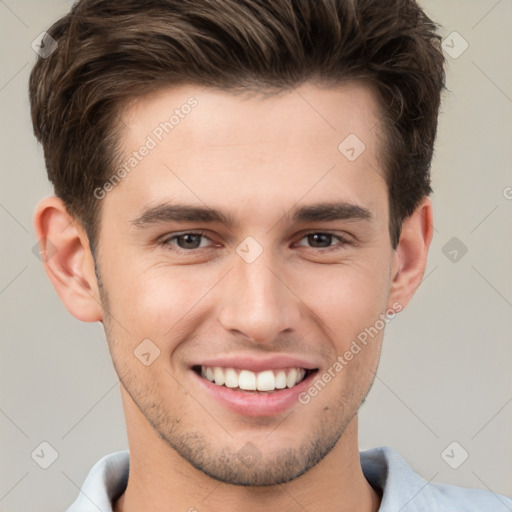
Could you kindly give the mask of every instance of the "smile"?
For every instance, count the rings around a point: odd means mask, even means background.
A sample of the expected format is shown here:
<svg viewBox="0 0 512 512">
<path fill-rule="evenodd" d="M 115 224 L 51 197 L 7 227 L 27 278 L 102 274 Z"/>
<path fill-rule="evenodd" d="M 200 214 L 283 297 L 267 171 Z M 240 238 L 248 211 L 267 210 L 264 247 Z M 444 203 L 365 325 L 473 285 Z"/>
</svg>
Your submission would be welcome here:
<svg viewBox="0 0 512 512">
<path fill-rule="evenodd" d="M 293 388 L 304 380 L 313 371 L 303 368 L 296 367 L 277 369 L 272 369 L 256 372 L 246 369 L 240 369 L 231 367 L 207 366 L 195 366 L 193 369 L 203 378 L 217 385 L 241 391 L 264 392 L 273 392 L 287 388 Z"/>
</svg>

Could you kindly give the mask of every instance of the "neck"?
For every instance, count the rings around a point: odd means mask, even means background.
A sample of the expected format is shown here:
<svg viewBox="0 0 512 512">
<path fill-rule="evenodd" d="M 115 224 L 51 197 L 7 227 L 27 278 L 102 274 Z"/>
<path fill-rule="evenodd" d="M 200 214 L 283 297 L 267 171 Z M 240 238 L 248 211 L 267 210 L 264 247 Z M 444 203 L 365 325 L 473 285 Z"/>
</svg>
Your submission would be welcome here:
<svg viewBox="0 0 512 512">
<path fill-rule="evenodd" d="M 330 510 L 340 512 L 377 512 L 380 505 L 380 497 L 364 478 L 360 464 L 357 443 L 357 415 L 351 422 L 334 448 L 321 462 L 299 477 L 285 484 L 265 487 L 248 487 L 226 484 L 213 479 L 193 467 L 160 439 L 161 446 L 148 446 L 147 438 L 139 443 L 130 442 L 130 468 L 128 484 L 124 494 L 115 503 L 114 512 L 137 512 L 148 510 L 155 512 L 170 512 L 204 510 L 211 512 L 235 512 L 241 510 L 248 512 L 266 512 L 270 509 L 284 512 L 323 511 Z"/>
</svg>

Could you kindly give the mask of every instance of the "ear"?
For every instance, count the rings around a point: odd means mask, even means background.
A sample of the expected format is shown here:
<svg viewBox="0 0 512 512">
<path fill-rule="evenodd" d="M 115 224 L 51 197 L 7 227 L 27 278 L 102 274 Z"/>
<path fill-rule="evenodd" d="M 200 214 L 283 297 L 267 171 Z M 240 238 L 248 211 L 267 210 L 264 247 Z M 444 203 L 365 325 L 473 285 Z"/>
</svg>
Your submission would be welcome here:
<svg viewBox="0 0 512 512">
<path fill-rule="evenodd" d="M 399 243 L 395 251 L 395 260 L 392 272 L 392 278 L 388 300 L 388 309 L 399 311 L 397 304 L 401 306 L 400 310 L 405 308 L 421 283 L 426 268 L 428 252 L 433 234 L 433 210 L 430 198 L 425 197 L 413 214 L 403 221 Z"/>
<path fill-rule="evenodd" d="M 102 321 L 102 310 L 97 281 L 94 269 L 94 261 L 90 250 L 88 238 L 80 223 L 68 213 L 64 203 L 58 197 L 53 196 L 42 199 L 37 205 L 33 220 L 36 235 L 38 240 L 41 257 L 46 272 L 65 307 L 76 318 L 85 322 Z"/>
</svg>

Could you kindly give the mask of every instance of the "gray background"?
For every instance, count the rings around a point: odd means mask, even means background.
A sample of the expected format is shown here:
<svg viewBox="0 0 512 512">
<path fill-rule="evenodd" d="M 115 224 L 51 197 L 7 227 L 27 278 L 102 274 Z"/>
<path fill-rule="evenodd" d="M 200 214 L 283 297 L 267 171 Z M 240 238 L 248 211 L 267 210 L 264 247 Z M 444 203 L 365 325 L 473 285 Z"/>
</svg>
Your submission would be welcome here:
<svg viewBox="0 0 512 512">
<path fill-rule="evenodd" d="M 512 269 L 512 66 L 512 0 L 488 1 L 421 1 L 428 14 L 443 25 L 442 34 L 455 53 L 463 47 L 450 34 L 456 30 L 470 45 L 458 58 L 448 57 L 448 92 L 444 97 L 433 169 L 435 232 L 424 281 L 408 308 L 387 326 L 381 365 L 375 384 L 360 413 L 360 443 L 362 449 L 383 445 L 394 446 L 425 479 L 487 489 L 512 496 Z M 26 84 L 35 55 L 30 42 L 71 7 L 69 1 L 0 0 L 0 48 L 1 164 L 0 215 L 1 231 L 0 304 L 1 326 L 0 365 L 0 511 L 42 512 L 64 510 L 75 497 L 90 467 L 105 454 L 128 447 L 117 377 L 112 367 L 101 324 L 82 323 L 67 314 L 32 249 L 36 241 L 31 220 L 36 202 L 52 192 L 46 177 L 41 150 L 31 132 Z M 30 456 L 44 440 L 58 452 L 58 459 L 45 471 Z M 443 450 L 455 440 L 459 444 L 447 452 L 452 465 L 461 461 L 464 448 L 470 457 L 455 470 L 442 457 Z M 459 249 L 457 262 L 448 252 Z M 458 246 L 445 245 L 455 236 Z M 461 257 L 461 244 L 467 247 L 467 253 Z"/>
</svg>

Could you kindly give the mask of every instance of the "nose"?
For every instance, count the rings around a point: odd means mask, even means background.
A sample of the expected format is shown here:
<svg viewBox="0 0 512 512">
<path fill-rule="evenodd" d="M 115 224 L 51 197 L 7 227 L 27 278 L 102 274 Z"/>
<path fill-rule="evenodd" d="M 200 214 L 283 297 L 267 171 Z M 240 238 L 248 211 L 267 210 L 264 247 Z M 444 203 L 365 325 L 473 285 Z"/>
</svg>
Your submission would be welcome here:
<svg viewBox="0 0 512 512">
<path fill-rule="evenodd" d="M 248 263 L 234 254 L 235 267 L 229 274 L 222 289 L 221 306 L 219 320 L 224 329 L 238 336 L 242 335 L 248 340 L 256 344 L 267 344 L 271 343 L 284 333 L 290 333 L 297 328 L 300 318 L 300 299 L 293 293 L 292 288 L 271 258 L 265 251 L 255 262 Z"/>
</svg>

